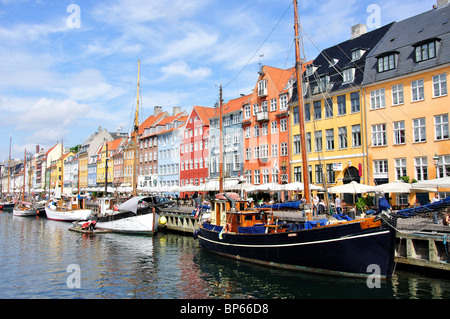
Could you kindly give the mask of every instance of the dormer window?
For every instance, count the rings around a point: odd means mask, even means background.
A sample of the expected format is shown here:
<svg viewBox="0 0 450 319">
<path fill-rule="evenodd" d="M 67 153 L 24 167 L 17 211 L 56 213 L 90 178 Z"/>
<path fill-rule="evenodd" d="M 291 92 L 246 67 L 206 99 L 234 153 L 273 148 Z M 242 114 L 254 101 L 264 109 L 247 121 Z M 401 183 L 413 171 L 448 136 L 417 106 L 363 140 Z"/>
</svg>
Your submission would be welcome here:
<svg viewBox="0 0 450 319">
<path fill-rule="evenodd" d="M 349 83 L 354 81 L 355 73 L 355 68 L 348 68 L 344 70 L 343 71 L 343 83 Z"/>
<path fill-rule="evenodd" d="M 329 64 L 329 67 L 333 67 L 340 61 L 337 59 L 332 59 Z"/>
<path fill-rule="evenodd" d="M 319 83 L 319 92 L 323 92 L 327 91 L 330 79 L 330 76 L 327 75 L 320 78 Z"/>
<path fill-rule="evenodd" d="M 314 74 L 313 73 L 317 70 L 317 67 L 312 64 L 309 64 L 306 68 L 306 76 L 310 76 Z"/>
<path fill-rule="evenodd" d="M 379 56 L 377 62 L 378 60 L 378 71 L 379 73 L 395 69 L 396 65 L 396 59 L 397 53 L 391 53 L 380 56 Z"/>
<path fill-rule="evenodd" d="M 258 96 L 260 97 L 267 96 L 267 80 L 262 80 L 258 82 Z"/>
<path fill-rule="evenodd" d="M 366 50 L 361 49 L 357 49 L 352 51 L 351 52 L 352 61 L 354 61 L 358 60 L 363 56 L 366 51 Z"/>
<path fill-rule="evenodd" d="M 437 47 L 439 43 L 438 39 L 433 39 L 432 41 L 416 44 L 414 49 L 415 55 L 415 61 L 418 62 L 425 61 L 436 57 L 437 51 Z"/>
</svg>

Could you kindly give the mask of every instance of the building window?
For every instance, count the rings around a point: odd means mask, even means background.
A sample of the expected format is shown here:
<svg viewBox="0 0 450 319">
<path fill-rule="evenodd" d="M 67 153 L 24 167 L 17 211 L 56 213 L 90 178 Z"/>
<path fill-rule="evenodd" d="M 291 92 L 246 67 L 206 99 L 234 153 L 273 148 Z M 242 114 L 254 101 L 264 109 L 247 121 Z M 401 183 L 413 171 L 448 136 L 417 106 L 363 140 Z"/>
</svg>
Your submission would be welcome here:
<svg viewBox="0 0 450 319">
<path fill-rule="evenodd" d="M 337 97 L 338 109 L 338 115 L 345 115 L 346 113 L 346 96 L 344 95 L 342 95 Z"/>
<path fill-rule="evenodd" d="M 258 169 L 254 171 L 254 175 L 255 185 L 260 184 L 260 170 Z"/>
<path fill-rule="evenodd" d="M 449 123 L 448 114 L 444 114 L 442 115 L 438 115 L 434 117 L 435 125 L 435 139 L 438 140 L 442 140 L 449 139 Z"/>
<path fill-rule="evenodd" d="M 285 118 L 283 119 L 281 119 L 280 122 L 280 132 L 284 132 L 287 131 L 287 119 Z"/>
<path fill-rule="evenodd" d="M 361 128 L 360 124 L 356 125 L 352 125 L 352 147 L 361 147 Z"/>
<path fill-rule="evenodd" d="M 305 110 L 304 115 L 305 113 L 305 121 L 310 121 L 311 119 L 310 104 L 311 103 L 305 103 L 304 106 Z"/>
<path fill-rule="evenodd" d="M 394 145 L 400 145 L 405 144 L 405 122 L 403 121 L 393 122 L 394 143 Z"/>
<path fill-rule="evenodd" d="M 412 97 L 412 102 L 424 100 L 424 80 L 422 79 L 414 81 L 411 82 Z"/>
<path fill-rule="evenodd" d="M 254 128 L 254 137 L 258 137 L 259 135 L 259 125 L 255 125 Z"/>
<path fill-rule="evenodd" d="M 385 146 L 387 145 L 386 134 L 386 124 L 378 124 L 376 125 L 372 125 L 372 146 Z"/>
<path fill-rule="evenodd" d="M 403 85 L 401 84 L 393 86 L 392 87 L 392 105 L 399 105 L 404 103 L 403 90 Z"/>
<path fill-rule="evenodd" d="M 371 109 L 374 109 L 385 108 L 385 89 L 383 88 L 381 89 L 374 90 L 370 92 Z"/>
<path fill-rule="evenodd" d="M 421 180 L 428 180 L 428 168 L 427 157 L 418 157 L 416 158 L 415 159 L 415 169 L 416 175 L 415 173 L 415 178 L 420 181 Z"/>
<path fill-rule="evenodd" d="M 246 126 L 248 127 L 245 127 L 245 138 L 250 138 L 251 136 L 251 130 L 250 126 Z M 212 142 L 211 145 L 214 145 Z"/>
<path fill-rule="evenodd" d="M 339 127 L 338 130 L 338 145 L 339 149 L 344 149 L 348 147 L 347 138 L 347 127 Z"/>
<path fill-rule="evenodd" d="M 252 151 L 251 147 L 247 148 L 246 149 L 246 160 L 251 160 L 252 155 Z"/>
<path fill-rule="evenodd" d="M 326 132 L 326 150 L 334 150 L 334 129 L 327 129 Z"/>
<path fill-rule="evenodd" d="M 395 159 L 395 166 L 396 176 L 396 180 L 400 180 L 401 177 L 406 176 L 407 176 L 406 159 L 407 158 L 397 158 L 399 159 Z"/>
<path fill-rule="evenodd" d="M 436 176 L 437 178 L 450 177 L 450 155 L 444 155 L 442 156 L 438 156 L 439 160 L 438 161 L 437 173 Z"/>
<path fill-rule="evenodd" d="M 269 183 L 269 169 L 263 169 L 263 184 Z"/>
<path fill-rule="evenodd" d="M 284 94 L 280 96 L 280 110 L 284 110 L 288 109 L 288 98 L 287 94 Z"/>
<path fill-rule="evenodd" d="M 375 160 L 373 161 L 374 173 L 374 177 L 377 178 L 387 178 L 388 174 L 388 161 L 385 159 L 381 160 Z"/>
<path fill-rule="evenodd" d="M 278 177 L 279 173 L 278 169 L 274 167 L 272 170 L 272 181 L 273 183 L 277 183 L 279 182 L 279 178 Z"/>
<path fill-rule="evenodd" d="M 360 112 L 360 96 L 359 92 L 354 92 L 352 93 L 351 94 L 351 112 L 354 113 Z"/>
<path fill-rule="evenodd" d="M 293 108 L 293 124 L 296 125 L 294 124 L 299 124 L 299 108 L 298 106 Z"/>
<path fill-rule="evenodd" d="M 378 61 L 378 71 L 379 73 L 394 69 L 395 69 L 395 61 L 396 57 L 394 53 L 381 57 L 379 57 L 377 63 Z"/>
<path fill-rule="evenodd" d="M 281 143 L 281 156 L 287 156 L 288 154 L 288 147 L 287 143 Z"/>
<path fill-rule="evenodd" d="M 333 116 L 333 102 L 332 98 L 327 98 L 325 101 L 325 118 L 332 118 Z"/>
<path fill-rule="evenodd" d="M 355 72 L 355 68 L 350 68 L 343 70 L 343 84 L 348 83 L 350 83 L 354 81 Z"/>
<path fill-rule="evenodd" d="M 262 80 L 258 82 L 258 96 L 266 96 L 267 94 L 267 80 Z"/>
<path fill-rule="evenodd" d="M 294 149 L 294 154 L 300 154 L 300 135 L 294 135 L 293 139 Z"/>
<path fill-rule="evenodd" d="M 271 156 L 274 157 L 278 157 L 278 144 L 272 144 L 271 147 Z"/>
<path fill-rule="evenodd" d="M 319 100 L 320 101 L 315 101 L 313 102 L 314 114 L 314 119 L 317 120 L 321 119 L 321 101 Z"/>
<path fill-rule="evenodd" d="M 248 104 L 244 106 L 244 113 L 245 119 L 250 119 L 251 117 L 251 112 L 250 105 Z"/>
<path fill-rule="evenodd" d="M 327 176 L 327 182 L 330 183 L 334 183 L 336 182 L 335 177 L 335 172 L 333 168 L 333 164 L 326 164 Z"/>
<path fill-rule="evenodd" d="M 266 122 L 267 123 L 263 123 L 262 126 L 262 134 L 263 136 L 268 135 L 268 123 Z"/>
<path fill-rule="evenodd" d="M 276 99 L 271 99 L 270 102 L 270 111 L 276 111 L 277 109 L 277 99 L 275 98 Z"/>
<path fill-rule="evenodd" d="M 414 141 L 415 143 L 420 142 L 425 142 L 426 140 L 426 127 L 425 118 L 420 118 L 416 119 L 413 119 L 413 135 Z"/>
<path fill-rule="evenodd" d="M 323 182 L 323 169 L 321 164 L 317 164 L 319 165 L 315 165 L 315 183 L 318 184 L 322 184 Z"/>
<path fill-rule="evenodd" d="M 432 77 L 433 85 L 433 97 L 447 96 L 447 86 L 446 73 L 443 74 L 437 75 Z"/>
<path fill-rule="evenodd" d="M 305 140 L 306 138 L 306 148 L 307 152 L 311 152 L 311 132 L 307 132 L 309 133 L 306 133 Z"/>
<path fill-rule="evenodd" d="M 301 182 L 302 180 L 301 176 L 301 172 L 302 170 L 300 166 L 296 166 L 298 167 L 294 167 L 294 181 L 297 182 Z"/>
<path fill-rule="evenodd" d="M 436 41 L 435 40 L 419 45 L 415 46 L 415 56 L 416 62 L 419 62 L 434 58 L 436 57 Z"/>
<path fill-rule="evenodd" d="M 315 131 L 315 152 L 322 151 L 322 131 Z"/>
<path fill-rule="evenodd" d="M 271 133 L 277 133 L 277 121 L 275 120 L 276 121 L 272 121 L 271 124 Z"/>
</svg>

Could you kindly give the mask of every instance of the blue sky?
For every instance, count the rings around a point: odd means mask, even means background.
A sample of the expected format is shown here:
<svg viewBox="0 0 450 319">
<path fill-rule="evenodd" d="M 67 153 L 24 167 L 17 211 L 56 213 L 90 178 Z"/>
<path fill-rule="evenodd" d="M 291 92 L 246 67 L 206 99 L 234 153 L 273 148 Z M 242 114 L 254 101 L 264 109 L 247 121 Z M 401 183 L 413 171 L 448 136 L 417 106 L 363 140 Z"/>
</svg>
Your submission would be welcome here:
<svg viewBox="0 0 450 319">
<path fill-rule="evenodd" d="M 153 106 L 158 105 L 170 113 L 174 105 L 188 111 L 195 105 L 212 106 L 218 101 L 218 85 L 224 84 L 224 101 L 251 93 L 258 77 L 258 63 L 281 68 L 293 67 L 295 58 L 293 45 L 293 8 L 290 0 L 115 0 L 103 1 L 81 0 L 0 0 L 0 161 L 9 157 L 9 136 L 13 141 L 13 157 L 21 158 L 25 147 L 34 151 L 37 144 L 47 150 L 62 138 L 66 147 L 81 144 L 100 126 L 111 131 L 129 131 L 132 124 L 136 98 L 137 60 L 141 59 L 141 121 L 153 114 Z M 303 40 L 306 60 L 314 59 L 321 50 L 350 38 L 350 27 L 358 23 L 381 26 L 394 21 L 398 21 L 431 9 L 436 0 L 305 0 L 299 2 L 301 25 L 307 35 Z"/>
</svg>

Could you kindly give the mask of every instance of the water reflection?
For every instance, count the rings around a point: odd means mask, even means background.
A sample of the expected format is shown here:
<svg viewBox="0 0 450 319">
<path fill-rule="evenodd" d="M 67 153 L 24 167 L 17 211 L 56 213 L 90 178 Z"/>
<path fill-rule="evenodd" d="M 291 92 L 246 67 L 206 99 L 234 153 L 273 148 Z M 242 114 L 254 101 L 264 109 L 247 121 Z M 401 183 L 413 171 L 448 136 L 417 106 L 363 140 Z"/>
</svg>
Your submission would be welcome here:
<svg viewBox="0 0 450 319">
<path fill-rule="evenodd" d="M 229 259 L 203 251 L 191 236 L 161 233 L 154 237 L 107 234 L 88 236 L 68 231 L 70 224 L 39 218 L 20 218 L 0 213 L 0 298 L 142 298 L 167 299 L 246 298 L 263 299 L 353 298 L 365 299 L 380 298 L 450 298 L 450 281 L 446 278 L 435 278 L 419 274 L 397 270 L 392 281 L 381 281 L 381 288 L 369 289 L 365 280 L 342 278 L 301 273 L 268 268 Z M 81 289 L 69 289 L 65 283 L 68 277 L 67 266 L 77 264 L 81 270 Z"/>
</svg>

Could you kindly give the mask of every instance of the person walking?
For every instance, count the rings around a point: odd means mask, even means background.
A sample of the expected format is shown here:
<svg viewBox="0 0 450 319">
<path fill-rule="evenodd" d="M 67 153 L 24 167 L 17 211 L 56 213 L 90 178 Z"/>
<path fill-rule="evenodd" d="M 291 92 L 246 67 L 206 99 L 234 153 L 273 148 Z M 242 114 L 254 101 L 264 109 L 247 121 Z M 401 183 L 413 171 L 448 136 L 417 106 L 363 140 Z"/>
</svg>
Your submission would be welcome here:
<svg viewBox="0 0 450 319">
<path fill-rule="evenodd" d="M 341 214 L 342 213 L 341 202 L 341 201 L 338 195 L 336 195 L 335 204 L 336 212 L 337 214 Z"/>
</svg>

